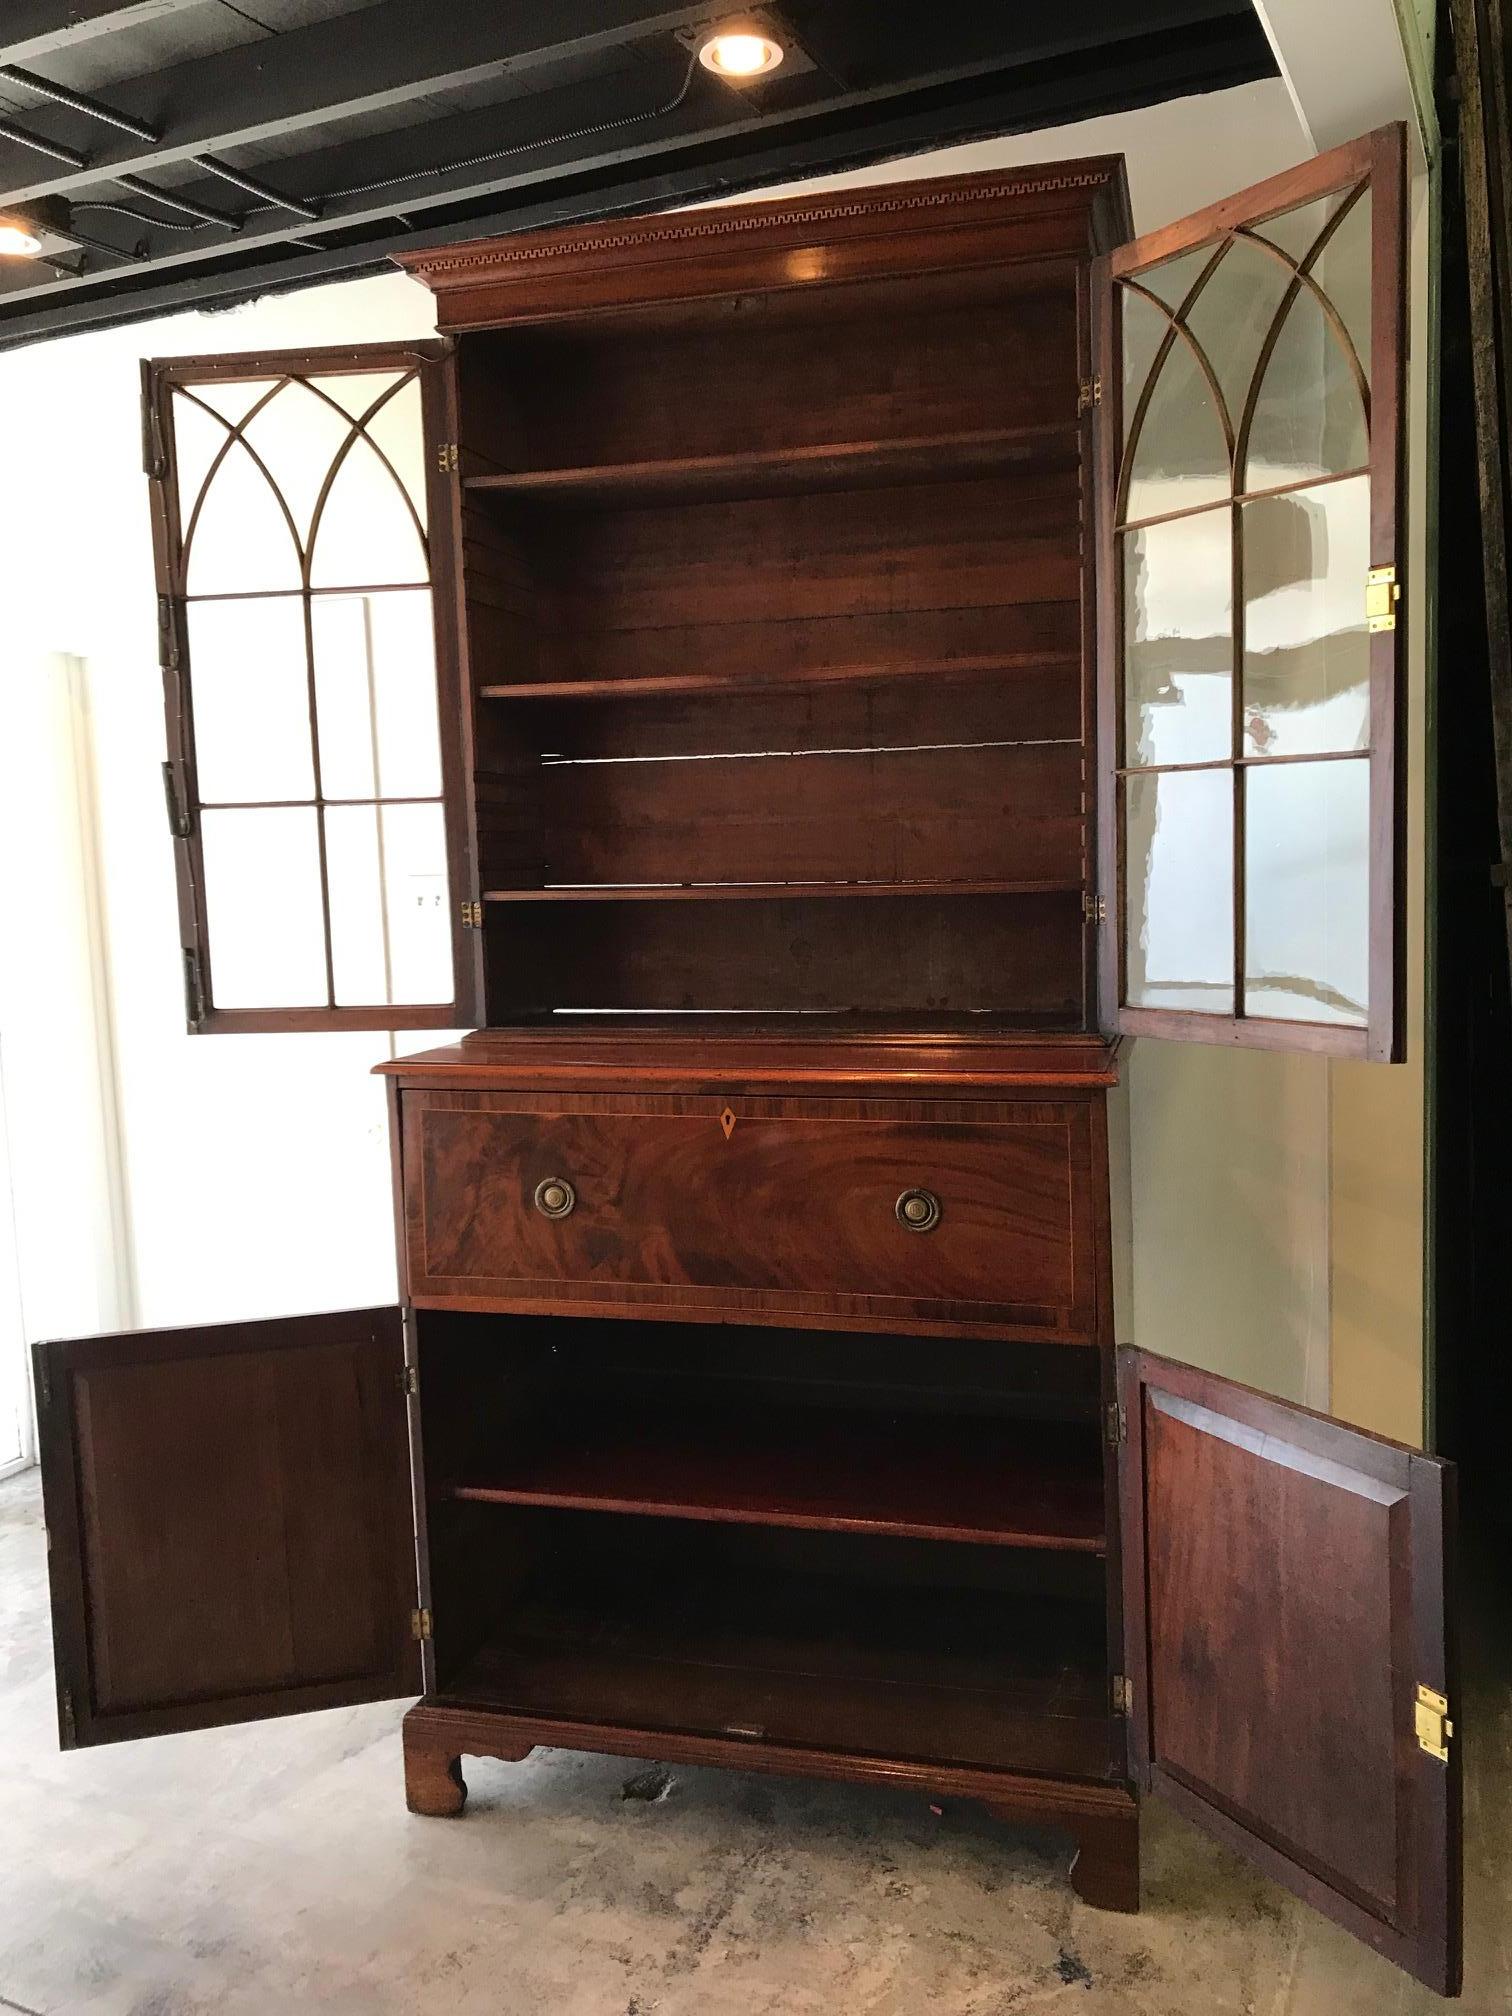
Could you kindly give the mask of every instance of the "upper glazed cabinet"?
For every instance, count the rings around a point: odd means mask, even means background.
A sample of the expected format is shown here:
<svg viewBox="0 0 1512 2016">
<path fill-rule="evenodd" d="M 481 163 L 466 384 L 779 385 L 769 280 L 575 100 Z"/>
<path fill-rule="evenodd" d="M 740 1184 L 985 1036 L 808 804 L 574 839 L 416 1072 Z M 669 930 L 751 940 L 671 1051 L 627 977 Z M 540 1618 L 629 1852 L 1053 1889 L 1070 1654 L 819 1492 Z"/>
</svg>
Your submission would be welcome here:
<svg viewBox="0 0 1512 2016">
<path fill-rule="evenodd" d="M 1119 161 L 896 187 L 883 200 L 803 199 L 462 247 L 407 261 L 436 289 L 446 340 L 352 351 L 151 363 L 144 370 L 188 1019 L 195 1030 L 565 1025 L 604 1015 L 968 1032 L 1117 1030 L 1389 1060 L 1401 1054 L 1400 560 L 1403 134 L 1389 128 L 1132 243 Z"/>
</svg>

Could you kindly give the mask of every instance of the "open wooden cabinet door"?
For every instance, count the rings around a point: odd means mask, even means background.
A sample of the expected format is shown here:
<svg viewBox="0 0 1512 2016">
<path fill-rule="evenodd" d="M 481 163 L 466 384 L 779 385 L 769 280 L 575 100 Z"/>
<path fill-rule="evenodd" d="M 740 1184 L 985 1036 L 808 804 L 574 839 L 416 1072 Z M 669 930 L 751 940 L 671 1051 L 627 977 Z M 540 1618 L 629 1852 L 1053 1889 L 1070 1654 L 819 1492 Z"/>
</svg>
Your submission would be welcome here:
<svg viewBox="0 0 1512 2016">
<path fill-rule="evenodd" d="M 1143 1787 L 1161 1792 L 1185 1816 L 1440 1993 L 1457 1994 L 1461 1974 L 1460 1777 L 1447 1591 L 1455 1473 L 1443 1462 L 1198 1370 L 1125 1347 L 1119 1352 L 1121 1524 L 1132 1774 Z"/>
<path fill-rule="evenodd" d="M 337 1314 L 41 1343 L 34 1346 L 61 1741 L 66 1748 L 420 1693 L 421 1667 L 404 1332 L 398 1307 Z"/>
</svg>

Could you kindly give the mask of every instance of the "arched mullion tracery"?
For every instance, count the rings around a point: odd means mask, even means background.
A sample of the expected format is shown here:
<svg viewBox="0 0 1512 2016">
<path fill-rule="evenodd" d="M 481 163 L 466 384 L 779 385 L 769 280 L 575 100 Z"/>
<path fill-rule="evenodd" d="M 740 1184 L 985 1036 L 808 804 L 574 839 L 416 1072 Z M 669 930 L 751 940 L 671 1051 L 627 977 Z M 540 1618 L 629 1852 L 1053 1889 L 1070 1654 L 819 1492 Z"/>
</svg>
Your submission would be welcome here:
<svg viewBox="0 0 1512 2016">
<path fill-rule="evenodd" d="M 1125 290 L 1141 298 L 1167 322 L 1167 329 L 1152 359 L 1131 417 L 1124 449 L 1115 509 L 1115 522 L 1123 524 L 1136 455 L 1153 397 L 1169 354 L 1178 340 L 1183 341 L 1191 352 L 1207 384 L 1224 438 L 1232 487 L 1234 466 L 1235 434 L 1220 387 L 1206 354 L 1183 318 L 1228 250 L 1225 240 L 1206 264 L 1175 311 L 1136 279 L 1126 277 L 1119 283 Z"/>
<path fill-rule="evenodd" d="M 212 485 L 233 448 L 240 445 L 267 482 L 289 530 L 301 579 L 306 579 L 306 552 L 287 500 L 263 457 L 245 435 L 252 420 L 295 380 L 285 376 L 274 383 L 251 407 L 239 422 L 234 424 L 183 384 L 177 388 L 178 395 L 224 429 L 227 437 L 215 454 L 200 485 L 182 541 L 179 558 L 179 591 L 186 594 L 193 541 Z"/>
<path fill-rule="evenodd" d="M 1328 327 L 1340 345 L 1361 401 L 1367 440 L 1371 421 L 1370 387 L 1351 338 L 1337 309 L 1313 278 L 1313 268 L 1342 224 L 1369 187 L 1365 182 L 1355 187 L 1327 220 L 1300 262 L 1252 229 L 1234 233 L 1287 266 L 1293 275 L 1281 298 L 1260 348 L 1237 433 L 1235 463 L 1236 481 L 1241 484 L 1245 481 L 1250 436 L 1267 370 L 1293 305 L 1305 287 L 1318 302 Z"/>
<path fill-rule="evenodd" d="M 428 536 L 407 486 L 384 449 L 369 431 L 372 422 L 387 404 L 418 379 L 418 373 L 411 371 L 381 392 L 355 421 L 348 410 L 312 380 L 298 380 L 312 393 L 350 424 L 350 430 L 327 471 L 312 514 L 305 573 L 306 586 L 313 566 L 316 536 L 329 494 L 340 468 L 359 439 L 365 440 L 392 480 L 409 513 L 429 575 L 430 552 Z"/>
</svg>

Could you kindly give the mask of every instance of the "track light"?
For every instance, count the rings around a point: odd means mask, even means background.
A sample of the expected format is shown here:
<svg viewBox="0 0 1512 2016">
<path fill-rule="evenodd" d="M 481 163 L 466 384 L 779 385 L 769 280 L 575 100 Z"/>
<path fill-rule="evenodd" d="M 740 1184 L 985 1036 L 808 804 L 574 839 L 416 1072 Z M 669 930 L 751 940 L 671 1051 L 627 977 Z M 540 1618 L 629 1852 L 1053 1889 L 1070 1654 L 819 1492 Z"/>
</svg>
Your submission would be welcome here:
<svg viewBox="0 0 1512 2016">
<path fill-rule="evenodd" d="M 785 52 L 783 46 L 757 21 L 739 18 L 720 22 L 708 31 L 698 48 L 698 58 L 703 67 L 729 83 L 741 84 L 768 75 L 782 63 Z"/>
<path fill-rule="evenodd" d="M 0 257 L 32 258 L 42 251 L 42 240 L 28 220 L 14 215 L 0 216 Z"/>
</svg>

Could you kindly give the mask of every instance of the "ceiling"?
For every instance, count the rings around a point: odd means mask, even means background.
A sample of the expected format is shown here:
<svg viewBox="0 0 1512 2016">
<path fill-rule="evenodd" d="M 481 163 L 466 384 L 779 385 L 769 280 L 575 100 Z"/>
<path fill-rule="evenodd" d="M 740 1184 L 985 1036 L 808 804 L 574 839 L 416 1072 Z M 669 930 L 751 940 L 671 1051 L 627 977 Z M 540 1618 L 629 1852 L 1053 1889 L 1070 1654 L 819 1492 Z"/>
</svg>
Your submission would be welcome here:
<svg viewBox="0 0 1512 2016">
<path fill-rule="evenodd" d="M 738 88 L 702 70 L 689 45 L 732 8 L 629 0 L 27 0 L 0 0 L 0 214 L 23 215 L 43 237 L 43 260 L 0 260 L 0 346 L 360 271 L 402 246 L 670 205 L 988 134 L 1026 130 L 1270 76 L 1276 66 L 1250 0 L 787 0 L 757 9 L 790 53 L 771 78 Z"/>
</svg>

